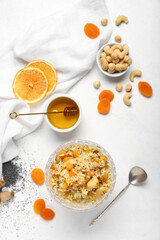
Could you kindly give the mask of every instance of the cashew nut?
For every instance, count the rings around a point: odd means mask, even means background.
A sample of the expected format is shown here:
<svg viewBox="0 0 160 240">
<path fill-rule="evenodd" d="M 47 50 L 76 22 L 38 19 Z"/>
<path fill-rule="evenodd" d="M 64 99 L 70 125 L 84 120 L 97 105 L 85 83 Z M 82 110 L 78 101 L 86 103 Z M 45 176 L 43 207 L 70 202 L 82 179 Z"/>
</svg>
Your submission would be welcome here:
<svg viewBox="0 0 160 240">
<path fill-rule="evenodd" d="M 118 63 L 117 65 L 116 63 L 116 68 L 114 69 L 118 72 L 121 72 L 126 70 L 128 66 L 128 64 L 127 63 L 123 63 L 122 65 L 122 63 Z"/>
<path fill-rule="evenodd" d="M 123 50 L 123 51 L 119 53 L 119 58 L 122 59 L 129 53 L 129 49 L 127 44 L 124 44 L 122 48 Z"/>
<path fill-rule="evenodd" d="M 116 90 L 116 91 L 120 92 L 124 89 L 123 88 L 122 84 L 118 83 L 117 83 L 115 88 Z"/>
<path fill-rule="evenodd" d="M 108 73 L 112 74 L 115 73 L 115 69 L 113 70 L 108 69 Z"/>
<path fill-rule="evenodd" d="M 123 63 L 128 63 L 128 65 L 131 65 L 132 63 L 132 59 L 129 57 L 131 56 L 125 55 L 124 59 L 120 62 Z"/>
<path fill-rule="evenodd" d="M 111 58 L 116 60 L 117 58 L 118 60 L 118 54 L 117 53 L 113 51 L 111 54 Z"/>
<path fill-rule="evenodd" d="M 108 70 L 112 71 L 115 70 L 116 66 L 114 63 L 109 63 L 108 66 Z"/>
<path fill-rule="evenodd" d="M 101 24 L 104 26 L 106 26 L 108 22 L 109 21 L 105 18 L 104 18 L 101 20 Z"/>
<path fill-rule="evenodd" d="M 112 59 L 112 63 L 116 63 L 115 64 L 119 63 L 120 59 L 119 61 L 119 58 L 115 59 Z"/>
<path fill-rule="evenodd" d="M 115 41 L 120 43 L 122 40 L 120 35 L 116 35 L 115 37 Z"/>
<path fill-rule="evenodd" d="M 13 191 L 9 192 L 10 191 L 3 191 L 5 192 L 0 192 L 0 203 L 3 202 L 7 201 L 14 197 L 14 192 Z"/>
<path fill-rule="evenodd" d="M 126 92 L 130 92 L 132 89 L 132 85 L 131 84 L 127 84 L 125 87 Z"/>
<path fill-rule="evenodd" d="M 97 188 L 98 184 L 99 184 L 99 180 L 97 178 L 93 178 L 87 183 L 87 187 L 90 191 L 91 190 L 95 188 Z"/>
<path fill-rule="evenodd" d="M 106 53 L 103 51 L 102 53 L 101 51 L 100 58 L 105 57 L 106 57 Z"/>
<path fill-rule="evenodd" d="M 124 103 L 128 106 L 131 106 L 131 101 L 129 100 L 132 96 L 132 93 L 130 92 L 128 93 L 126 93 L 123 98 Z"/>
<path fill-rule="evenodd" d="M 116 44 L 111 47 L 111 48 L 114 52 L 115 49 L 119 49 L 121 52 L 123 49 L 124 48 L 120 45 Z"/>
<path fill-rule="evenodd" d="M 99 89 L 100 85 L 100 81 L 95 81 L 94 80 L 93 85 L 96 89 Z"/>
<path fill-rule="evenodd" d="M 0 189 L 5 186 L 5 181 L 2 179 L 0 179 Z"/>
<path fill-rule="evenodd" d="M 131 72 L 129 77 L 131 82 L 135 81 L 134 80 L 134 77 L 141 77 L 142 73 L 141 70 L 135 69 L 137 70 L 135 70 Z"/>
<path fill-rule="evenodd" d="M 100 60 L 102 69 L 105 71 L 108 70 L 108 63 L 106 59 L 107 58 L 101 58 Z"/>
<path fill-rule="evenodd" d="M 106 54 L 107 55 L 109 55 L 109 52 L 107 51 L 110 51 L 110 46 L 106 45 L 108 46 L 105 46 L 103 50 Z"/>
<path fill-rule="evenodd" d="M 108 63 L 112 62 L 112 60 L 111 56 L 106 56 L 106 61 L 107 59 Z"/>
<path fill-rule="evenodd" d="M 128 18 L 126 16 L 122 15 L 121 15 L 119 16 L 118 16 L 115 22 L 116 25 L 118 26 L 123 22 L 127 24 L 128 24 Z"/>
<path fill-rule="evenodd" d="M 123 59 L 129 52 L 129 49 L 127 44 L 122 45 L 124 46 L 118 45 L 113 45 L 111 48 L 114 52 L 118 54 L 119 59 Z"/>
<path fill-rule="evenodd" d="M 127 44 L 123 44 L 123 51 L 125 54 L 126 56 L 129 52 L 129 49 Z"/>
</svg>

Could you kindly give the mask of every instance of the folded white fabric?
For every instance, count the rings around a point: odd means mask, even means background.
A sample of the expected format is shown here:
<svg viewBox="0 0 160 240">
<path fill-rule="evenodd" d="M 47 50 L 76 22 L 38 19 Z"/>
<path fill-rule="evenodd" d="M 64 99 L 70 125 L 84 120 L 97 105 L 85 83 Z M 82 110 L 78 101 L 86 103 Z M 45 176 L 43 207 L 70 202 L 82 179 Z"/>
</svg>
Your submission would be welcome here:
<svg viewBox="0 0 160 240">
<path fill-rule="evenodd" d="M 22 119 L 12 120 L 8 117 L 9 113 L 15 111 L 23 113 L 31 111 L 28 105 L 14 98 L 12 91 L 13 72 L 14 76 L 17 70 L 24 66 L 24 63 L 20 60 L 29 61 L 40 58 L 51 62 L 58 72 L 58 84 L 55 93 L 60 92 L 66 92 L 90 70 L 93 66 L 98 48 L 103 44 L 108 41 L 111 35 L 111 25 L 107 9 L 104 0 L 78 0 L 70 10 L 60 15 L 51 15 L 36 21 L 28 28 L 28 30 L 16 39 L 11 44 L 7 46 L 1 54 L 0 70 L 5 78 L 1 78 L 0 99 L 0 113 L 2 117 L 0 119 L 0 176 L 2 169 L 2 161 L 5 162 L 10 160 L 18 154 L 14 141 L 33 131 L 38 127 L 42 120 L 42 117 L 26 117 Z M 100 35 L 95 39 L 88 38 L 84 33 L 84 27 L 86 23 L 92 23 L 98 26 L 100 30 Z M 101 26 L 101 19 L 105 17 L 108 19 L 108 25 L 105 27 Z M 42 110 L 42 109 L 45 100 L 36 105 L 36 110 Z M 35 111 L 35 107 L 32 107 L 32 111 Z"/>
</svg>

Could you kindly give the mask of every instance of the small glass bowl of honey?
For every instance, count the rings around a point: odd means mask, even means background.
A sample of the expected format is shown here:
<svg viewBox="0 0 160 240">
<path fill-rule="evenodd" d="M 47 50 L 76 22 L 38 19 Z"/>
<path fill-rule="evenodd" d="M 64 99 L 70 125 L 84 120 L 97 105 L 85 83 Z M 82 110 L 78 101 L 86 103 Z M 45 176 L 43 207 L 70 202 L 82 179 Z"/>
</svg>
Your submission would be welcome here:
<svg viewBox="0 0 160 240">
<path fill-rule="evenodd" d="M 47 114 L 45 117 L 48 124 L 51 128 L 52 129 L 58 132 L 62 133 L 69 132 L 73 130 L 78 127 L 79 124 L 81 119 L 81 109 L 79 103 L 74 99 L 64 94 L 55 94 L 57 95 L 53 96 L 47 100 L 46 106 L 45 109 L 46 112 L 58 112 L 56 113 L 52 114 Z M 67 114 L 64 113 L 65 109 L 74 109 L 75 111 L 74 113 L 70 114 L 71 113 Z"/>
</svg>

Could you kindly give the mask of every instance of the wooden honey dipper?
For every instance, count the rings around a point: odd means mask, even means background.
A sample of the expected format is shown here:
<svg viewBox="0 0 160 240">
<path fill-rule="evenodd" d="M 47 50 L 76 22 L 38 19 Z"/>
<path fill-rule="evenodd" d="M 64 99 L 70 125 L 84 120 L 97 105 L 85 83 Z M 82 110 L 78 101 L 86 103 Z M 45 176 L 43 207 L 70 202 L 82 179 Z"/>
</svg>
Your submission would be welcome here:
<svg viewBox="0 0 160 240">
<path fill-rule="evenodd" d="M 64 116 L 74 116 L 78 111 L 79 110 L 75 107 L 65 107 L 63 111 L 53 110 L 52 112 L 48 112 L 34 113 L 29 113 L 19 114 L 15 112 L 10 113 L 9 116 L 11 119 L 14 119 L 20 116 L 30 115 L 34 115 L 47 114 L 63 113 L 64 113 Z"/>
</svg>

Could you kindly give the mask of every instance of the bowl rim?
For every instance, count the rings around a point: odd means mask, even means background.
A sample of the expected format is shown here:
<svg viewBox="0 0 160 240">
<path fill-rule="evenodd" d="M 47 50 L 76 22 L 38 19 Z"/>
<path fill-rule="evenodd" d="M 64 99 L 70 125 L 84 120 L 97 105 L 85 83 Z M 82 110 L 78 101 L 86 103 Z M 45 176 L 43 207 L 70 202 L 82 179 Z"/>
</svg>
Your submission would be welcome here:
<svg viewBox="0 0 160 240">
<path fill-rule="evenodd" d="M 122 44 L 115 42 L 111 42 L 104 44 L 98 51 L 96 59 L 97 65 L 100 70 L 103 74 L 107 76 L 115 78 L 113 77 L 119 77 L 123 75 L 129 70 L 130 66 L 128 66 L 126 70 L 119 73 L 114 73 L 112 74 L 108 72 L 103 70 L 100 63 L 100 55 L 103 50 L 105 46 L 120 45 L 122 46 L 124 44 L 120 43 Z"/>
<path fill-rule="evenodd" d="M 65 133 L 73 131 L 76 127 L 77 128 L 81 120 L 81 107 L 79 103 L 75 98 L 71 97 L 66 94 L 57 94 L 52 96 L 48 99 L 47 100 L 45 104 L 45 111 L 47 111 L 49 104 L 54 100 L 59 98 L 64 97 L 68 98 L 72 100 L 77 104 L 79 111 L 79 117 L 77 121 L 72 127 L 65 129 L 61 129 L 56 127 L 51 124 L 47 116 L 47 114 L 45 115 L 45 119 L 50 128 L 55 131 L 61 133 Z"/>
<path fill-rule="evenodd" d="M 98 144 L 92 141 L 88 140 L 76 139 L 78 140 L 72 140 L 60 145 L 51 153 L 49 158 L 46 164 L 45 169 L 45 184 L 48 191 L 51 197 L 60 205 L 68 209 L 78 212 L 82 212 L 92 210 L 100 206 L 104 201 L 108 199 L 109 195 L 110 196 L 114 189 L 116 181 L 116 170 L 114 162 L 111 156 L 106 149 L 101 146 Z M 57 153 L 63 148 L 70 146 L 68 145 L 72 145 L 75 144 L 83 144 L 92 145 L 98 147 L 108 158 L 110 166 L 111 164 L 112 181 L 113 181 L 109 192 L 105 193 L 103 199 L 97 201 L 90 205 L 82 206 L 73 204 L 69 203 L 71 204 L 66 203 L 64 199 L 60 198 L 61 197 L 57 195 L 52 188 L 49 182 L 50 174 L 49 170 L 50 170 L 51 165 L 55 160 L 54 158 Z"/>
</svg>

